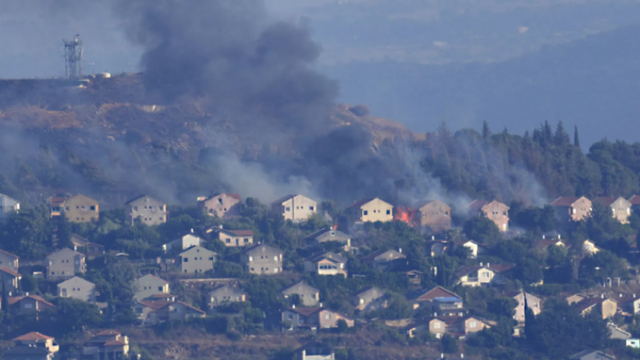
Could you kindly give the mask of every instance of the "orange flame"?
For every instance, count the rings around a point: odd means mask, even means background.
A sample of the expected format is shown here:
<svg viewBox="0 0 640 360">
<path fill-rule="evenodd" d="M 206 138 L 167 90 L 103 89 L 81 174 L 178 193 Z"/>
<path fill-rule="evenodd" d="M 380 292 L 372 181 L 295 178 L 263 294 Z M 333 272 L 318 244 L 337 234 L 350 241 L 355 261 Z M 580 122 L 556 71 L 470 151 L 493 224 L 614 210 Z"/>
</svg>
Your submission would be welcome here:
<svg viewBox="0 0 640 360">
<path fill-rule="evenodd" d="M 394 216 L 394 220 L 396 220 L 401 221 L 406 223 L 410 226 L 414 226 L 415 217 L 416 213 L 416 210 L 407 207 L 403 207 L 399 206 L 395 208 Z"/>
</svg>

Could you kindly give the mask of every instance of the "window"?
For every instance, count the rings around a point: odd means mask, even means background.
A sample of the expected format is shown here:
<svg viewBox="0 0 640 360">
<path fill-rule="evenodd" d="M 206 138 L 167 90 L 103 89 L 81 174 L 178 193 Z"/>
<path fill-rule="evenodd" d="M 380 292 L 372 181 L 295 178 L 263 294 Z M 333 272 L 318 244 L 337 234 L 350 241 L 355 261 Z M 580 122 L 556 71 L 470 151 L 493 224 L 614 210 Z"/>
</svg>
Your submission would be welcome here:
<svg viewBox="0 0 640 360">
<path fill-rule="evenodd" d="M 364 299 L 361 298 L 359 302 L 360 304 L 364 304 Z"/>
<path fill-rule="evenodd" d="M 52 270 L 51 275 L 55 275 L 55 272 L 53 271 Z"/>
<path fill-rule="evenodd" d="M 290 211 L 290 207 L 287 207 L 286 206 L 285 211 L 289 212 L 287 211 Z"/>
<path fill-rule="evenodd" d="M 274 268 L 274 273 L 278 273 L 279 272 L 279 268 L 275 267 L 277 268 Z"/>
<path fill-rule="evenodd" d="M 67 206 L 66 208 L 65 206 L 65 211 L 69 211 L 70 208 Z M 58 207 L 58 209 L 59 209 L 59 208 Z"/>
<path fill-rule="evenodd" d="M 471 327 L 469 328 L 476 328 L 477 324 L 475 321 L 471 321 L 473 322 L 470 322 L 469 326 Z"/>
<path fill-rule="evenodd" d="M 278 256 L 274 256 L 274 261 L 278 262 L 276 261 L 278 261 Z"/>
<path fill-rule="evenodd" d="M 184 263 L 188 262 L 188 258 L 184 257 L 186 258 L 183 258 L 183 262 L 186 262 Z"/>
<path fill-rule="evenodd" d="M 314 211 L 314 206 L 310 206 L 309 209 L 310 211 Z"/>
<path fill-rule="evenodd" d="M 331 319 L 331 314 L 327 313 L 326 315 L 325 313 L 325 319 L 327 320 Z"/>
<path fill-rule="evenodd" d="M 164 287 L 160 286 L 158 287 L 158 291 L 162 293 L 163 292 L 163 288 Z"/>
<path fill-rule="evenodd" d="M 96 209 L 96 207 L 94 206 L 90 206 L 90 210 L 95 211 Z"/>
<path fill-rule="evenodd" d="M 212 257 L 211 257 L 208 259 L 212 261 L 215 259 Z"/>
<path fill-rule="evenodd" d="M 253 261 L 253 257 L 251 256 L 249 256 L 249 261 L 252 262 Z"/>
<path fill-rule="evenodd" d="M 289 319 L 293 319 L 293 315 L 291 314 L 288 315 Z"/>
<path fill-rule="evenodd" d="M 437 322 L 434 323 L 434 328 L 436 329 L 440 329 L 441 327 L 441 323 Z"/>
<path fill-rule="evenodd" d="M 368 211 L 365 210 L 363 213 L 365 216 L 368 215 Z"/>
<path fill-rule="evenodd" d="M 391 210 L 387 210 L 386 213 L 388 215 L 392 214 L 391 213 Z"/>
<path fill-rule="evenodd" d="M 244 243 L 248 243 L 249 239 L 248 238 L 244 238 Z"/>
</svg>

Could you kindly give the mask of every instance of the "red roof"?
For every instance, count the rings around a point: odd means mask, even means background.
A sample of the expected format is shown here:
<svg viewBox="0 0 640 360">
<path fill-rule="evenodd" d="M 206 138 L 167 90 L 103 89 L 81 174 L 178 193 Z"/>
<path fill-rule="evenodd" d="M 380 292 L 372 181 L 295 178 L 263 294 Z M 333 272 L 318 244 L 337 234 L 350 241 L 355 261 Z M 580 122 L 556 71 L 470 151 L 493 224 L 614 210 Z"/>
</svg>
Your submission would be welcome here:
<svg viewBox="0 0 640 360">
<path fill-rule="evenodd" d="M 489 203 L 489 201 L 485 200 L 475 200 L 469 204 L 468 207 L 470 210 L 479 211 L 480 211 L 482 207 Z"/>
<path fill-rule="evenodd" d="M 1 271 L 15 277 L 20 278 L 21 278 L 21 274 L 11 269 L 4 267 L 0 267 L 0 271 Z"/>
<path fill-rule="evenodd" d="M 66 198 L 62 197 L 50 197 L 49 200 L 51 206 L 59 206 L 63 204 L 65 202 Z"/>
<path fill-rule="evenodd" d="M 640 195 L 633 195 L 628 201 L 633 205 L 640 205 Z"/>
<path fill-rule="evenodd" d="M 154 311 L 157 310 L 161 309 L 166 306 L 170 304 L 172 304 L 172 302 L 162 301 L 150 301 L 142 300 L 138 302 L 146 307 L 153 309 Z"/>
<path fill-rule="evenodd" d="M 126 345 L 126 343 L 120 340 L 113 340 L 108 342 L 107 342 L 102 346 L 122 346 Z"/>
<path fill-rule="evenodd" d="M 27 296 L 24 296 L 10 297 L 8 303 L 9 301 L 9 305 L 13 305 L 27 298 L 30 298 L 39 302 L 41 302 L 49 306 L 54 307 L 56 307 L 54 305 L 46 300 L 40 296 L 36 295 L 31 295 Z"/>
<path fill-rule="evenodd" d="M 114 335 L 121 335 L 121 332 L 120 332 L 116 330 L 110 329 L 106 329 L 108 330 L 104 330 L 96 334 L 96 336 Z"/>
<path fill-rule="evenodd" d="M 603 197 L 596 197 L 598 198 L 594 199 L 594 202 L 598 202 L 605 206 L 609 206 L 618 198 L 612 197 L 607 197 L 601 196 Z"/>
<path fill-rule="evenodd" d="M 322 309 L 323 308 L 317 307 L 302 307 L 298 308 L 291 308 L 287 310 L 292 311 L 300 314 L 304 316 L 309 316 Z"/>
<path fill-rule="evenodd" d="M 578 197 L 559 197 L 553 201 L 550 205 L 553 206 L 567 207 L 572 206 L 573 202 L 574 203 L 581 198 Z"/>
<path fill-rule="evenodd" d="M 47 336 L 37 332 L 31 332 L 18 337 L 17 337 L 12 340 L 17 341 L 30 341 L 47 340 L 51 340 L 55 338 L 48 336 Z"/>
<path fill-rule="evenodd" d="M 0 252 L 13 257 L 17 259 L 19 259 L 19 256 L 16 255 L 1 249 L 0 248 Z"/>
<path fill-rule="evenodd" d="M 431 301 L 436 298 L 447 297 L 456 297 L 460 298 L 460 296 L 455 293 L 444 288 L 440 286 L 439 286 L 427 291 L 420 295 L 415 299 L 418 301 Z"/>
<path fill-rule="evenodd" d="M 231 230 L 223 229 L 220 231 L 228 232 L 233 234 L 236 236 L 254 236 L 254 231 L 252 230 Z"/>
</svg>

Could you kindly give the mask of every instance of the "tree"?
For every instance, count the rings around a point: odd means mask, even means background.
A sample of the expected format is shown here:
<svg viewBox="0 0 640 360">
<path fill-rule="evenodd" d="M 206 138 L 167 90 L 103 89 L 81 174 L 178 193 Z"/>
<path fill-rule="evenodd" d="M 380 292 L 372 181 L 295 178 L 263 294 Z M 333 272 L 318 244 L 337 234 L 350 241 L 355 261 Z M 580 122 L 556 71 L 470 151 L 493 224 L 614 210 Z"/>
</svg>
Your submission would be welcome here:
<svg viewBox="0 0 640 360">
<path fill-rule="evenodd" d="M 9 304 L 9 298 L 8 293 L 6 288 L 6 284 L 4 274 L 3 274 L 1 275 L 0 276 L 0 281 L 2 281 L 2 292 L 1 307 L 3 311 L 7 311 L 8 314 Z"/>
<path fill-rule="evenodd" d="M 524 245 L 520 243 L 513 240 L 505 240 L 497 244 L 494 248 L 497 256 L 506 261 L 512 263 L 519 263 L 525 258 L 527 254 L 527 250 Z"/>
<path fill-rule="evenodd" d="M 348 324 L 347 323 L 344 319 L 340 319 L 337 323 L 337 330 L 339 333 L 343 333 L 347 331 L 349 328 Z"/>
<path fill-rule="evenodd" d="M 442 338 L 441 337 L 441 342 L 442 348 L 444 353 L 452 354 L 458 352 L 458 343 L 457 339 L 448 334 L 444 334 Z"/>
<path fill-rule="evenodd" d="M 39 292 L 39 289 L 37 279 L 29 273 L 24 273 L 22 277 L 21 283 L 23 291 L 31 293 L 35 293 Z"/>
<path fill-rule="evenodd" d="M 579 148 L 580 148 L 580 142 L 578 130 L 577 124 L 574 128 L 574 143 L 573 145 Z"/>
<path fill-rule="evenodd" d="M 519 280 L 528 285 L 533 284 L 540 282 L 543 278 L 543 272 L 541 267 L 539 263 L 533 259 L 529 258 L 525 258 L 521 263 L 516 266 L 515 277 Z"/>
<path fill-rule="evenodd" d="M 485 120 L 483 121 L 482 132 L 482 136 L 485 141 L 488 141 L 491 135 L 491 132 L 487 121 Z"/>
<path fill-rule="evenodd" d="M 498 317 L 505 317 L 509 319 L 512 319 L 515 312 L 515 308 L 517 307 L 518 303 L 515 299 L 508 297 L 503 297 L 490 300 L 487 305 L 487 310 L 492 313 Z"/>
<path fill-rule="evenodd" d="M 64 248 L 71 247 L 72 231 L 71 224 L 68 220 L 63 210 L 57 218 L 57 229 L 56 233 L 57 241 L 57 248 Z"/>
<path fill-rule="evenodd" d="M 596 312 L 583 317 L 576 308 L 569 305 L 564 301 L 552 299 L 545 303 L 545 311 L 538 315 L 533 324 L 527 324 L 526 336 L 531 349 L 545 355 L 560 359 L 587 348 L 599 348 L 603 346 L 608 337 L 608 331 L 605 320 L 598 318 Z"/>
<path fill-rule="evenodd" d="M 61 335 L 67 335 L 73 333 L 79 332 L 88 326 L 94 326 L 98 324 L 102 321 L 102 316 L 96 305 L 72 298 L 57 298 L 55 304 L 57 308 L 57 319 L 56 323 Z"/>
<path fill-rule="evenodd" d="M 481 243 L 496 244 L 501 238 L 500 231 L 493 221 L 485 217 L 477 216 L 466 221 L 463 227 L 464 232 L 468 239 Z"/>
</svg>

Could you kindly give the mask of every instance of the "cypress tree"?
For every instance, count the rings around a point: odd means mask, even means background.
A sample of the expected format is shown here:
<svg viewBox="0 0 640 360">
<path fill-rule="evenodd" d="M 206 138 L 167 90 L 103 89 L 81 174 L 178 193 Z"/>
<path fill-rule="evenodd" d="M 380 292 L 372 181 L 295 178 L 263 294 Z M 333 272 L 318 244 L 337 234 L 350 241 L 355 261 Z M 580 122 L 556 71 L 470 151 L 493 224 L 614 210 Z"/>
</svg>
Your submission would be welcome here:
<svg viewBox="0 0 640 360">
<path fill-rule="evenodd" d="M 574 146 L 579 147 L 580 147 L 580 142 L 578 130 L 577 125 L 576 125 L 574 129 Z"/>
<path fill-rule="evenodd" d="M 489 126 L 486 120 L 484 120 L 483 123 L 482 129 L 482 133 L 483 139 L 488 141 L 491 134 Z"/>
</svg>

